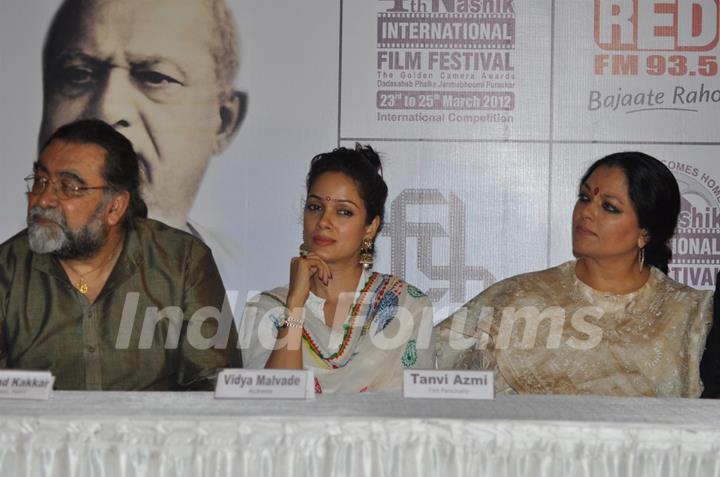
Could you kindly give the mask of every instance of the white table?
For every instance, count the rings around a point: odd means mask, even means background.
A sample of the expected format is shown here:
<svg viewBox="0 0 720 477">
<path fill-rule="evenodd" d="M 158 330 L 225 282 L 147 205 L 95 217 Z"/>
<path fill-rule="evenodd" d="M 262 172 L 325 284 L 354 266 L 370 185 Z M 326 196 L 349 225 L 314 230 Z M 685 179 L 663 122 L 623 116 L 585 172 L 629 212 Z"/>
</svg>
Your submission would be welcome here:
<svg viewBox="0 0 720 477">
<path fill-rule="evenodd" d="M 548 396 L 511 396 L 489 401 L 458 401 L 403 400 L 398 394 L 369 394 L 350 396 L 319 396 L 316 401 L 240 401 L 214 400 L 210 393 L 144 393 L 56 392 L 50 402 L 0 401 L 0 476 L 47 476 L 263 476 L 267 475 L 368 476 L 553 476 L 588 477 L 611 476 L 720 476 L 720 402 L 699 400 Z"/>
</svg>

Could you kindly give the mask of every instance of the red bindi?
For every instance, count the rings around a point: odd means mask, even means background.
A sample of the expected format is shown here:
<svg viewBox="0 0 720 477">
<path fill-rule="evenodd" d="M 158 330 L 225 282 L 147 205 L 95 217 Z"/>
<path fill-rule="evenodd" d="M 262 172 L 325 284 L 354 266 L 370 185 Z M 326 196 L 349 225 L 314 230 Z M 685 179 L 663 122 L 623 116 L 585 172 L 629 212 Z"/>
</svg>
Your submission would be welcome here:
<svg viewBox="0 0 720 477">
<path fill-rule="evenodd" d="M 330 200 L 331 202 L 331 198 L 330 196 L 326 196 L 325 199 L 325 200 L 329 202 Z"/>
<path fill-rule="evenodd" d="M 594 195 L 597 196 L 599 192 L 599 187 L 595 187 L 594 191 L 593 192 Z"/>
</svg>

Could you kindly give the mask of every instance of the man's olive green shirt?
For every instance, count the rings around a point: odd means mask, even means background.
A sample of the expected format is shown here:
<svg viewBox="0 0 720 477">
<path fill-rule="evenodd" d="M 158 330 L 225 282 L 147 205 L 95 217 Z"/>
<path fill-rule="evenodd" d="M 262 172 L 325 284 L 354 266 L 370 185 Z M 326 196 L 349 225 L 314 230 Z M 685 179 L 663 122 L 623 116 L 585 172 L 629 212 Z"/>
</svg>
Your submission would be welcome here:
<svg viewBox="0 0 720 477">
<path fill-rule="evenodd" d="M 103 289 L 92 304 L 73 285 L 57 259 L 52 254 L 36 254 L 29 250 L 27 231 L 22 231 L 0 246 L 0 368 L 48 370 L 56 377 L 55 388 L 63 390 L 165 390 L 212 389 L 219 368 L 241 366 L 236 330 L 221 279 L 209 248 L 193 236 L 154 220 L 137 220 L 137 226 L 126 233 L 123 250 Z"/>
</svg>

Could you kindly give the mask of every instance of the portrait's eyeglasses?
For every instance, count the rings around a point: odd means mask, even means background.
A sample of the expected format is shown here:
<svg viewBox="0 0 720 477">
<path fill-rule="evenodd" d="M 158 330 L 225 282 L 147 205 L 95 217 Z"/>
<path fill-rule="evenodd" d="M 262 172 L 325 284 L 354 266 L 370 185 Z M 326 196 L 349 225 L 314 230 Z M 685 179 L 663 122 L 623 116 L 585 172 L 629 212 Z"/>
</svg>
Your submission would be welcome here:
<svg viewBox="0 0 720 477">
<path fill-rule="evenodd" d="M 67 177 L 62 177 L 55 180 L 51 180 L 45 177 L 32 174 L 24 178 L 28 193 L 34 195 L 41 195 L 46 189 L 48 184 L 52 184 L 55 192 L 59 200 L 66 200 L 80 197 L 90 190 L 108 190 L 109 186 L 98 186 L 94 187 L 86 186 L 77 180 Z"/>
</svg>

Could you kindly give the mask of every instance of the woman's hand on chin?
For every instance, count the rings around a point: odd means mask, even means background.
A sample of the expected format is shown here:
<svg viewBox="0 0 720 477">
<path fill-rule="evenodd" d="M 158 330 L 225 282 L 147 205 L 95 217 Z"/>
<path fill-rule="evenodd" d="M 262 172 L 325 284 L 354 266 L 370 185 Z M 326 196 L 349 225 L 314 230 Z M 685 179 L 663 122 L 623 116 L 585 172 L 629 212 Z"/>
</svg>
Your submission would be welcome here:
<svg viewBox="0 0 720 477">
<path fill-rule="evenodd" d="M 327 263 L 314 253 L 310 252 L 304 257 L 295 257 L 291 258 L 289 287 L 287 305 L 290 310 L 297 307 L 303 307 L 309 295 L 312 278 L 316 276 L 326 287 L 332 277 L 332 274 Z"/>
</svg>

